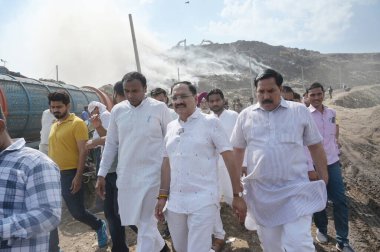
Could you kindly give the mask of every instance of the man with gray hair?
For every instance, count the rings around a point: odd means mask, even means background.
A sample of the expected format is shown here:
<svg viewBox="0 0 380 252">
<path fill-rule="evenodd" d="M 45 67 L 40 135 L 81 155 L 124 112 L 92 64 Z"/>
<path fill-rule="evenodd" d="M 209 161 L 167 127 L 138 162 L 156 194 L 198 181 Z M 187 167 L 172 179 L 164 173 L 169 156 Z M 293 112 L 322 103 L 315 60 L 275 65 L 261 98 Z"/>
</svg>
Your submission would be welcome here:
<svg viewBox="0 0 380 252">
<path fill-rule="evenodd" d="M 48 251 L 49 245 L 49 232 L 58 226 L 61 216 L 60 176 L 58 166 L 45 155 L 38 151 L 25 146 L 25 141 L 23 138 L 12 140 L 6 128 L 6 121 L 0 105 L 0 212 L 0 251 Z"/>
</svg>

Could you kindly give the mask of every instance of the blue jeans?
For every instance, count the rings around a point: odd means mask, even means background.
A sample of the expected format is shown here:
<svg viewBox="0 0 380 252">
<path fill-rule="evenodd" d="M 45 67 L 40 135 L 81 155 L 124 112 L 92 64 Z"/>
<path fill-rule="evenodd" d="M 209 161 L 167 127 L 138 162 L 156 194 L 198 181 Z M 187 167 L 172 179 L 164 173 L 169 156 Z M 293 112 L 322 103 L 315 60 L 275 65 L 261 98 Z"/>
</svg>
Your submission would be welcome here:
<svg viewBox="0 0 380 252">
<path fill-rule="evenodd" d="M 108 173 L 105 179 L 106 183 L 105 190 L 106 194 L 104 202 L 104 213 L 107 220 L 110 233 L 113 245 L 112 252 L 128 252 L 129 250 L 125 240 L 125 227 L 121 225 L 120 217 L 118 211 L 118 203 L 117 199 L 118 195 L 118 190 L 116 184 L 117 177 L 116 172 Z M 137 227 L 131 226 L 131 227 L 137 234 Z"/>
<path fill-rule="evenodd" d="M 341 172 L 341 165 L 339 161 L 338 161 L 328 166 L 328 171 L 329 179 L 327 187 L 327 191 L 328 197 L 333 203 L 333 209 L 334 221 L 336 233 L 336 239 L 339 244 L 348 243 L 348 207 L 343 180 Z M 327 236 L 327 228 L 328 220 L 327 216 L 326 209 L 325 209 L 320 212 L 314 213 L 314 222 L 319 231 Z"/>
<path fill-rule="evenodd" d="M 61 188 L 62 196 L 66 204 L 69 211 L 74 218 L 79 221 L 91 227 L 95 231 L 99 229 L 102 225 L 101 219 L 98 218 L 94 215 L 90 213 L 85 209 L 84 204 L 84 196 L 83 185 L 77 193 L 72 194 L 70 188 L 73 180 L 76 174 L 76 169 L 69 170 L 61 171 Z M 49 251 L 60 251 L 58 246 L 59 242 L 58 232 L 56 228 L 55 230 L 51 231 L 49 245 L 50 248 Z"/>
</svg>

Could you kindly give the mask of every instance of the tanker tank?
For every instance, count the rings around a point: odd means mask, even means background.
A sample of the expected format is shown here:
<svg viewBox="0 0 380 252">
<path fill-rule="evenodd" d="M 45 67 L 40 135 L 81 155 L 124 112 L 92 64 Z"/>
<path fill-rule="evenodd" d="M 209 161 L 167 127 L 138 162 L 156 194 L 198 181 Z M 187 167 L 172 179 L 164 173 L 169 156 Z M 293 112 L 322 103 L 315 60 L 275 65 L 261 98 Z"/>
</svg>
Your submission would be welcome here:
<svg viewBox="0 0 380 252">
<path fill-rule="evenodd" d="M 110 98 L 102 91 L 93 87 L 86 86 L 81 88 L 71 85 L 58 82 L 37 80 L 25 77 L 18 73 L 11 72 L 4 68 L 0 69 L 0 102 L 7 120 L 7 128 L 9 133 L 12 138 L 18 138 L 23 137 L 28 142 L 32 142 L 39 141 L 40 136 L 42 112 L 49 108 L 47 95 L 58 90 L 65 90 L 69 94 L 71 102 L 71 112 L 80 115 L 86 105 L 93 101 L 99 101 L 106 105 L 109 110 L 112 108 L 112 103 Z"/>
</svg>

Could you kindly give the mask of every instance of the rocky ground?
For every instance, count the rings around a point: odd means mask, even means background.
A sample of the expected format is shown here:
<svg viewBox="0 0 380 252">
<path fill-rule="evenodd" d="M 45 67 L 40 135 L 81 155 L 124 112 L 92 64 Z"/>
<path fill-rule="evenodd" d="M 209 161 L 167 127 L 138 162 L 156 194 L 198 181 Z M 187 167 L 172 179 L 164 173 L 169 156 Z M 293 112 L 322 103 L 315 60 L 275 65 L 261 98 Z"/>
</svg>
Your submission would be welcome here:
<svg viewBox="0 0 380 252">
<path fill-rule="evenodd" d="M 354 88 L 349 92 L 337 92 L 332 100 L 326 100 L 327 104 L 337 110 L 340 128 L 341 158 L 348 197 L 350 204 L 350 240 L 353 247 L 358 251 L 380 251 L 380 189 L 379 185 L 380 177 L 380 100 L 376 99 L 380 96 L 380 85 Z M 60 239 L 61 247 L 65 252 L 84 251 L 111 251 L 111 246 L 104 249 L 98 249 L 94 232 L 84 225 L 72 219 L 69 213 L 64 209 L 62 222 L 60 226 Z M 223 252 L 233 251 L 237 252 L 250 251 L 262 251 L 259 242 L 256 232 L 247 230 L 239 224 L 227 205 L 222 205 L 222 216 L 228 242 Z M 331 208 L 329 204 L 329 230 L 330 242 L 323 246 L 316 244 L 317 251 L 335 251 L 334 229 Z M 135 251 L 136 235 L 128 228 L 127 239 L 131 251 Z M 314 226 L 311 233 L 316 234 Z M 103 218 L 102 214 L 98 215 Z"/>
</svg>

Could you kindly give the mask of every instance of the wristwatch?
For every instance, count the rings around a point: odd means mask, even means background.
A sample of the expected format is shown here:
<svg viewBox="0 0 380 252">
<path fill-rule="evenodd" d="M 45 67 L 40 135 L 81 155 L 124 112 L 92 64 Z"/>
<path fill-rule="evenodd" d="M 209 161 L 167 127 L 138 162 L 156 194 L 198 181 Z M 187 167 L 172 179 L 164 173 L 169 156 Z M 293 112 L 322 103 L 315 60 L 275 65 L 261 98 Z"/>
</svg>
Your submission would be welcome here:
<svg viewBox="0 0 380 252">
<path fill-rule="evenodd" d="M 233 197 L 242 197 L 243 195 L 243 193 L 241 192 L 237 193 L 233 193 Z"/>
</svg>

